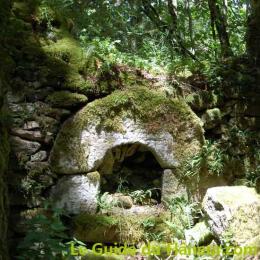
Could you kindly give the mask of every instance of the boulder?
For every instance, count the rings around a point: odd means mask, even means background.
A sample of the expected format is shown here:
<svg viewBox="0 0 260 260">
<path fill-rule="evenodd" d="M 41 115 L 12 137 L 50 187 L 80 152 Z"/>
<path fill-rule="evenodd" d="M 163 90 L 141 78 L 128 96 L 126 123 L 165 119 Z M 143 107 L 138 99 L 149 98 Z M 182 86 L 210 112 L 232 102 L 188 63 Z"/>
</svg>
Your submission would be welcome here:
<svg viewBox="0 0 260 260">
<path fill-rule="evenodd" d="M 175 99 L 168 99 L 165 95 L 159 94 L 154 91 L 144 88 L 139 87 L 132 90 L 122 91 L 116 91 L 104 98 L 96 100 L 88 104 L 71 118 L 65 122 L 55 141 L 50 157 L 50 161 L 54 172 L 62 174 L 75 174 L 98 170 L 102 167 L 104 160 L 111 150 L 117 147 L 130 144 L 139 144 L 152 153 L 162 168 L 174 168 L 179 169 L 183 166 L 184 162 L 199 152 L 204 141 L 203 136 L 202 122 L 191 110 L 184 101 Z"/>
<path fill-rule="evenodd" d="M 228 239 L 231 239 L 233 244 L 241 246 L 258 236 L 260 232 L 260 196 L 256 193 L 255 189 L 244 186 L 223 186 L 221 187 L 216 187 L 208 189 L 203 201 L 203 209 L 206 214 L 209 227 L 217 238 L 221 241 Z"/>
<path fill-rule="evenodd" d="M 59 179 L 58 182 L 52 189 L 50 197 L 51 201 L 53 202 L 55 207 L 64 209 L 65 212 L 69 214 L 81 214 L 79 213 L 95 214 L 97 210 L 97 197 L 99 193 L 99 176 L 100 178 L 98 171 L 93 173 L 87 174 L 65 176 Z"/>
</svg>

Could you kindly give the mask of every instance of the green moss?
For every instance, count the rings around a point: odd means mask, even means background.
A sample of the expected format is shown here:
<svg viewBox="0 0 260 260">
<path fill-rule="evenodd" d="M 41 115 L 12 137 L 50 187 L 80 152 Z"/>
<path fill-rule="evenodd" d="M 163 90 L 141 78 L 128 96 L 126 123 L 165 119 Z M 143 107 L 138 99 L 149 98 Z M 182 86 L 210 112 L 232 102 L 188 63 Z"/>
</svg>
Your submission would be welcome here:
<svg viewBox="0 0 260 260">
<path fill-rule="evenodd" d="M 174 139 L 179 139 L 176 143 L 175 148 L 177 158 L 180 162 L 192 156 L 198 152 L 198 148 L 204 142 L 203 133 L 200 120 L 194 115 L 188 106 L 183 100 L 173 99 L 168 99 L 163 95 L 144 87 L 133 87 L 128 90 L 116 91 L 104 98 L 96 100 L 90 103 L 81 110 L 71 119 L 66 122 L 60 132 L 53 149 L 51 160 L 54 172 L 62 172 L 60 161 L 68 157 L 65 155 L 70 153 L 72 144 L 75 152 L 69 159 L 73 164 L 77 163 L 80 171 L 84 172 L 87 168 L 84 150 L 79 140 L 83 129 L 90 125 L 95 125 L 97 130 L 105 129 L 107 131 L 123 131 L 123 121 L 126 117 L 132 119 L 143 128 L 152 133 L 158 133 L 162 131 L 167 131 L 172 135 Z M 192 141 L 195 145 L 191 145 L 191 140 L 187 141 L 192 128 L 192 135 L 196 138 Z"/>
<path fill-rule="evenodd" d="M 190 105 L 192 109 L 199 111 L 217 106 L 220 102 L 220 97 L 213 92 L 207 91 L 201 91 L 197 93 L 195 93 L 189 94 L 189 95 L 185 97 L 186 102 Z"/>
<path fill-rule="evenodd" d="M 100 175 L 98 171 L 94 171 L 96 172 L 91 172 L 87 174 L 88 177 L 93 184 L 96 185 L 100 182 Z"/>
<path fill-rule="evenodd" d="M 34 11 L 35 7 L 35 2 L 37 1 L 28 0 L 30 1 L 14 1 L 13 5 L 12 10 L 16 16 L 16 17 L 24 20 L 29 21 L 31 20 L 31 15 Z"/>
<path fill-rule="evenodd" d="M 47 98 L 47 102 L 49 102 L 52 106 L 57 107 L 72 107 L 84 104 L 86 104 L 88 99 L 86 96 L 82 94 L 74 93 L 67 91 L 58 91 L 51 93 Z"/>
<path fill-rule="evenodd" d="M 185 104 L 185 103 L 179 100 L 168 99 L 163 95 L 162 95 L 143 87 L 135 87 L 124 91 L 117 91 L 103 99 L 97 100 L 89 104 L 89 106 L 83 109 L 79 114 L 77 118 L 83 121 L 82 123 L 85 124 L 92 121 L 99 120 L 104 124 L 107 119 L 111 120 L 115 119 L 114 124 L 116 127 L 119 115 L 122 118 L 127 117 L 140 119 L 148 128 L 150 124 L 150 130 L 156 132 L 160 131 L 163 126 L 163 129 L 174 127 L 169 123 L 174 123 L 175 120 L 185 121 L 194 119 L 189 109 Z M 160 123 L 165 120 L 168 120 L 168 126 Z"/>
<path fill-rule="evenodd" d="M 92 242 L 107 242 L 118 242 L 125 243 L 123 242 L 134 243 L 144 241 L 149 238 L 149 234 L 160 234 L 164 233 L 166 235 L 164 237 L 160 237 L 165 241 L 170 241 L 171 233 L 167 226 L 164 222 L 168 215 L 163 213 L 161 216 L 151 217 L 146 216 L 148 215 L 128 215 L 130 216 L 122 215 L 115 215 L 111 216 L 99 215 L 92 215 L 82 214 L 78 216 L 74 219 L 75 227 L 75 236 L 79 239 L 83 241 Z M 146 226 L 142 224 L 148 221 L 153 222 L 153 226 Z"/>
<path fill-rule="evenodd" d="M 47 55 L 57 58 L 72 65 L 76 69 L 80 69 L 84 64 L 84 58 L 85 58 L 83 50 L 77 41 L 73 38 L 71 34 L 64 29 L 63 28 L 55 31 L 54 32 L 58 38 L 56 42 L 51 41 L 51 42 L 45 41 L 46 45 L 42 47 L 45 51 Z"/>
<path fill-rule="evenodd" d="M 202 116 L 202 121 L 203 119 L 205 129 L 209 129 L 213 128 L 221 122 L 222 118 L 222 114 L 219 108 L 215 108 L 211 109 L 208 109 Z"/>
</svg>

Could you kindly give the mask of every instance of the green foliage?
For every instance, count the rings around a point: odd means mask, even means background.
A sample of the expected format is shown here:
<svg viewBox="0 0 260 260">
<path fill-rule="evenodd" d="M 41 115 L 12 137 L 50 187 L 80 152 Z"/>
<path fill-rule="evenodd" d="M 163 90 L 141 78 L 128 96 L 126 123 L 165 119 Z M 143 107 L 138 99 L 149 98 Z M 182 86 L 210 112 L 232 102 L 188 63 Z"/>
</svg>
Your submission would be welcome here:
<svg viewBox="0 0 260 260">
<path fill-rule="evenodd" d="M 133 200 L 135 204 L 141 204 L 139 205 L 149 204 L 151 200 L 152 196 L 152 192 L 157 189 L 153 188 L 155 189 L 139 190 L 137 190 L 129 193 L 130 196 Z"/>
<path fill-rule="evenodd" d="M 171 219 L 164 222 L 173 232 L 175 237 L 182 238 L 184 238 L 184 233 L 185 229 L 189 229 L 193 227 L 194 225 L 194 219 L 197 214 L 201 212 L 197 203 L 190 203 L 186 198 L 182 196 L 183 197 L 177 197 L 170 199 L 172 200 L 165 201 L 166 206 L 169 210 L 171 213 Z"/>
<path fill-rule="evenodd" d="M 223 174 L 224 164 L 224 151 L 219 147 L 217 143 L 212 142 L 208 140 L 206 140 L 206 142 L 201 151 L 198 155 L 194 156 L 191 160 L 186 163 L 184 176 L 188 177 L 192 177 L 199 174 L 202 170 L 206 170 L 210 174 L 219 176 Z"/>
<path fill-rule="evenodd" d="M 98 210 L 99 211 L 103 213 L 107 213 L 113 208 L 114 204 L 112 200 L 112 199 L 109 198 L 109 194 L 110 193 L 106 192 L 104 193 L 97 198 Z"/>
<path fill-rule="evenodd" d="M 86 51 L 95 52 L 95 55 L 103 58 L 103 63 L 104 69 L 115 63 L 120 64 L 127 64 L 134 67 L 161 72 L 168 70 L 176 73 L 182 76 L 189 76 L 192 71 L 200 69 L 204 69 L 211 75 L 210 68 L 213 63 L 218 64 L 221 52 L 219 42 L 213 38 L 210 21 L 210 12 L 207 2 L 188 1 L 177 1 L 177 25 L 175 35 L 177 34 L 184 48 L 197 57 L 200 62 L 194 61 L 189 56 L 182 53 L 179 46 L 174 46 L 175 37 L 171 36 L 172 24 L 172 17 L 168 6 L 167 1 L 149 1 L 157 16 L 158 24 L 147 14 L 144 3 L 146 1 L 110 1 L 104 0 L 96 2 L 94 1 L 52 0 L 39 0 L 38 19 L 47 23 L 49 29 L 52 30 L 55 17 L 59 12 L 59 17 L 64 17 L 63 27 L 66 23 L 73 24 L 73 33 L 81 42 Z M 218 3 L 222 13 L 226 13 L 229 36 L 233 52 L 237 55 L 244 53 L 245 49 L 244 37 L 246 29 L 246 21 L 248 12 L 246 2 L 244 1 L 232 1 L 225 7 L 223 3 Z"/>
<path fill-rule="evenodd" d="M 25 237 L 18 247 L 19 249 L 19 254 L 18 259 L 57 259 L 66 253 L 66 246 L 63 241 L 68 238 L 65 232 L 66 228 L 63 224 L 61 220 L 61 210 L 52 208 L 47 204 L 45 206 L 45 213 L 39 214 L 35 216 L 28 220 L 27 225 L 27 233 Z"/>
</svg>

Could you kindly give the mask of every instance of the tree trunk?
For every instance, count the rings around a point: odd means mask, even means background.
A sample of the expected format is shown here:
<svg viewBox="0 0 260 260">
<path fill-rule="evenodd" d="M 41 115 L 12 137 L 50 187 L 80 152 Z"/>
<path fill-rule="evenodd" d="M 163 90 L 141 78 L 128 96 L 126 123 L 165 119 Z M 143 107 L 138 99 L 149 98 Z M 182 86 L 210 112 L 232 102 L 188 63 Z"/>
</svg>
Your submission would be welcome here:
<svg viewBox="0 0 260 260">
<path fill-rule="evenodd" d="M 221 11 L 220 7 L 216 2 L 216 0 L 208 0 L 208 2 L 211 18 L 211 23 L 212 27 L 213 37 L 215 37 L 215 27 L 217 32 L 220 43 L 222 55 L 223 57 L 227 57 L 232 55 L 232 51 L 231 46 L 229 40 L 229 36 L 227 30 L 227 20 L 225 15 Z"/>
<path fill-rule="evenodd" d="M 249 54 L 254 60 L 256 64 L 256 65 L 260 66 L 260 0 L 251 0 L 251 13 L 248 19 L 247 41 L 247 49 Z"/>
</svg>

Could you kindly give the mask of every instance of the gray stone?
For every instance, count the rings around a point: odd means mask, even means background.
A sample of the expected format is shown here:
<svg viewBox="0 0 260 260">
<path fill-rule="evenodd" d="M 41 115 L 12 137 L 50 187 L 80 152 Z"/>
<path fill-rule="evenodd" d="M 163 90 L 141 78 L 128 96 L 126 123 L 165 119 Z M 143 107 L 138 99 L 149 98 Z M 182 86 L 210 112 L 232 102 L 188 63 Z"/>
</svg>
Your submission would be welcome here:
<svg viewBox="0 0 260 260">
<path fill-rule="evenodd" d="M 116 194 L 111 194 L 107 195 L 107 199 L 106 197 L 108 203 L 111 203 L 111 205 L 122 208 L 129 209 L 133 206 L 133 201 L 131 197 L 123 194 L 121 193 L 114 193 Z"/>
<path fill-rule="evenodd" d="M 163 168 L 174 167 L 178 166 L 178 162 L 174 156 L 174 148 L 175 142 L 170 134 L 166 132 L 161 132 L 157 134 L 150 134 L 138 124 L 132 120 L 128 119 L 123 122 L 124 132 L 107 132 L 103 130 L 98 132 L 95 125 L 91 125 L 82 131 L 80 138 L 77 142 L 82 145 L 82 150 L 85 154 L 81 156 L 86 158 L 85 162 L 80 164 L 80 168 L 77 167 L 79 157 L 75 158 L 68 154 L 60 157 L 60 160 L 54 162 L 60 164 L 59 166 L 61 173 L 76 173 L 82 171 L 79 169 L 85 166 L 85 171 L 92 171 L 98 169 L 99 167 L 103 168 L 102 163 L 106 155 L 115 147 L 124 145 L 137 143 L 142 144 L 147 150 L 152 152 L 159 163 Z M 72 142 L 68 141 L 68 145 L 73 145 L 74 139 Z M 75 159 L 75 162 L 71 161 Z"/>
<path fill-rule="evenodd" d="M 220 240 L 228 239 L 230 237 L 233 243 L 237 245 L 242 245 L 260 234 L 260 196 L 256 193 L 255 189 L 244 186 L 224 186 L 222 187 L 216 187 L 208 189 L 203 201 L 203 209 L 206 214 L 208 225 L 216 237 Z"/>
<path fill-rule="evenodd" d="M 167 201 L 173 198 L 178 197 L 183 197 L 187 198 L 187 196 L 188 196 L 186 187 L 182 184 L 174 172 L 174 170 L 169 169 L 165 169 L 163 173 L 162 188 L 162 199 L 163 201 Z"/>
<path fill-rule="evenodd" d="M 189 244 L 194 241 L 196 244 L 197 245 L 202 245 L 209 244 L 209 243 L 213 238 L 213 237 L 212 233 L 207 225 L 204 220 L 204 222 L 200 222 L 190 229 L 185 231 L 185 239 L 187 244 Z"/>
<path fill-rule="evenodd" d="M 41 144 L 37 142 L 24 140 L 19 137 L 13 136 L 12 135 L 10 139 L 11 141 L 12 147 L 14 151 L 14 152 L 19 153 L 24 153 L 28 155 L 31 155 L 35 153 L 40 149 L 41 145 Z"/>
<path fill-rule="evenodd" d="M 11 134 L 18 136 L 22 138 L 27 139 L 33 141 L 37 141 L 42 142 L 44 140 L 44 136 L 42 135 L 41 131 L 37 130 L 32 131 L 26 130 L 24 130 L 20 128 L 15 128 L 11 129 Z"/>
<path fill-rule="evenodd" d="M 176 104 L 170 103 L 169 99 L 161 95 L 150 90 L 142 90 L 141 94 L 145 93 L 151 96 L 151 99 L 139 100 L 140 96 L 135 96 L 138 90 L 134 91 L 120 92 L 120 98 L 124 101 L 114 103 L 113 98 L 117 100 L 119 93 L 112 94 L 102 99 L 91 102 L 64 123 L 56 139 L 50 155 L 50 161 L 54 172 L 62 174 L 75 174 L 103 169 L 102 165 L 106 156 L 111 150 L 116 151 L 117 147 L 122 147 L 128 145 L 138 144 L 148 151 L 152 153 L 162 168 L 169 168 L 182 167 L 184 161 L 198 153 L 199 153 L 204 140 L 203 137 L 202 123 L 198 117 L 194 114 L 184 101 L 175 100 Z M 162 104 L 157 107 L 155 111 L 147 109 L 151 104 L 151 100 L 159 98 Z M 135 152 L 120 149 L 120 154 L 112 155 L 120 161 L 128 154 Z M 169 105 L 166 119 L 161 115 L 165 112 L 160 109 L 165 103 Z M 139 106 L 143 113 L 134 112 L 135 106 Z M 147 123 L 142 121 L 145 116 Z M 157 116 L 158 122 L 153 119 Z M 117 110 L 121 112 L 116 116 Z M 169 123 L 169 118 L 173 122 Z M 124 104 L 127 100 L 128 104 Z M 132 101 L 133 105 L 129 105 Z"/>
<path fill-rule="evenodd" d="M 23 101 L 24 99 L 24 95 L 19 94 L 11 92 L 12 91 L 8 91 L 6 95 L 7 104 L 8 103 L 18 103 Z"/>
<path fill-rule="evenodd" d="M 97 197 L 99 193 L 99 182 L 94 181 L 87 175 L 71 175 L 69 176 L 65 176 L 59 179 L 57 184 L 52 188 L 50 199 L 54 202 L 55 207 L 64 209 L 68 214 L 78 214 L 82 213 L 95 214 L 97 210 Z"/>
<path fill-rule="evenodd" d="M 23 127 L 24 130 L 39 130 L 40 128 L 40 126 L 38 122 L 34 121 L 29 121 L 25 123 Z"/>
<path fill-rule="evenodd" d="M 54 141 L 54 137 L 53 133 L 49 132 L 47 132 L 44 139 L 44 143 L 49 144 L 53 142 Z"/>
<path fill-rule="evenodd" d="M 35 154 L 31 156 L 31 161 L 34 162 L 39 162 L 43 161 L 47 159 L 47 152 L 45 151 L 40 151 Z"/>
</svg>

